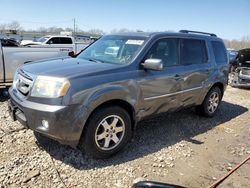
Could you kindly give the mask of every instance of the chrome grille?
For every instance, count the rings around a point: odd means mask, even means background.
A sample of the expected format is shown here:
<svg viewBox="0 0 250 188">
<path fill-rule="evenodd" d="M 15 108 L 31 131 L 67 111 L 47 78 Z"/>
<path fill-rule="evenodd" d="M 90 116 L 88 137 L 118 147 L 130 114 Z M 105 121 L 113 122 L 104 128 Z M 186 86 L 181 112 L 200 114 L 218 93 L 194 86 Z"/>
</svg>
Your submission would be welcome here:
<svg viewBox="0 0 250 188">
<path fill-rule="evenodd" d="M 23 94 L 24 95 L 28 95 L 28 94 L 30 91 L 33 84 L 33 80 L 31 76 L 22 70 L 20 71 L 18 71 L 16 80 L 15 83 L 16 81 L 16 86 L 17 90 Z"/>
<path fill-rule="evenodd" d="M 250 76 L 250 69 L 244 68 L 241 69 L 241 73 L 242 75 L 246 75 Z"/>
</svg>

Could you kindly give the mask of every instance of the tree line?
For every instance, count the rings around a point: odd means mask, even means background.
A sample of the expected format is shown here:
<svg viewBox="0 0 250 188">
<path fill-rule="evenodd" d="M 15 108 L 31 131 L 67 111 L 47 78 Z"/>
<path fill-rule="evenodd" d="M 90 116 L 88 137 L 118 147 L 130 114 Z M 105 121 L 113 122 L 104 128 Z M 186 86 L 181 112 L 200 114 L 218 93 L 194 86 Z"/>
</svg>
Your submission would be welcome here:
<svg viewBox="0 0 250 188">
<path fill-rule="evenodd" d="M 68 27 L 64 28 L 60 27 L 52 26 L 54 27 L 40 27 L 34 30 L 24 30 L 21 25 L 18 21 L 12 21 L 12 22 L 5 24 L 0 24 L 0 34 L 6 32 L 4 31 L 10 30 L 17 31 L 17 33 L 26 33 L 24 32 L 40 33 L 43 35 L 45 35 L 49 33 L 59 33 L 63 31 L 72 32 L 73 34 L 74 30 L 75 29 Z M 250 48 L 250 35 L 246 35 L 248 36 L 244 36 L 239 40 L 232 40 L 224 39 L 225 44 L 227 48 L 229 48 L 237 50 L 245 48 Z M 79 34 L 97 36 L 101 36 L 108 33 L 105 33 L 102 29 L 97 29 L 83 30 L 77 27 L 76 29 L 76 33 Z M 109 32 L 112 33 L 121 33 L 125 32 L 142 31 L 140 30 L 130 30 L 125 28 L 122 28 L 118 29 L 114 29 Z"/>
</svg>

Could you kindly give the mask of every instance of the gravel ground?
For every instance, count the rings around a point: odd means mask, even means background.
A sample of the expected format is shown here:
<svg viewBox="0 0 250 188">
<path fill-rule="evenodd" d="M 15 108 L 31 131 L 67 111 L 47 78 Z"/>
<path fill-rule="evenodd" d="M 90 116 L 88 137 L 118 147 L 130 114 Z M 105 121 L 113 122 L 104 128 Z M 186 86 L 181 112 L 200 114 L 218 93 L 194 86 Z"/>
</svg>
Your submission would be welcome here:
<svg viewBox="0 0 250 188">
<path fill-rule="evenodd" d="M 245 158 L 250 155 L 250 125 L 249 116 L 250 102 L 249 98 L 250 94 L 250 90 L 238 89 L 228 87 L 217 115 L 213 118 L 206 118 L 200 117 L 195 114 L 193 109 L 187 109 L 176 113 L 164 114 L 155 118 L 141 122 L 137 128 L 137 132 L 133 140 L 129 146 L 115 156 L 107 160 L 95 160 L 83 154 L 79 151 L 63 145 L 51 140 L 42 138 L 38 141 L 31 130 L 26 130 L 17 122 L 13 122 L 9 116 L 7 110 L 7 101 L 4 97 L 0 98 L 0 149 L 1 153 L 0 158 L 0 187 L 113 187 L 130 187 L 135 182 L 141 180 L 153 180 L 176 184 L 191 187 L 206 187 L 211 184 Z M 250 160 L 219 186 L 222 187 L 249 187 L 250 181 Z"/>
</svg>

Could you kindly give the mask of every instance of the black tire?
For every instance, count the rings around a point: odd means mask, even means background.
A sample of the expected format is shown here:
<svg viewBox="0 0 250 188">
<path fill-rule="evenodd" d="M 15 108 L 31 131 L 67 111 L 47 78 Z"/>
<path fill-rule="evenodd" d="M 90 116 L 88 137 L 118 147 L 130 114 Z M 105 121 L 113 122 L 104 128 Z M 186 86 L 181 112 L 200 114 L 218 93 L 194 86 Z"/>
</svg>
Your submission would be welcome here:
<svg viewBox="0 0 250 188">
<path fill-rule="evenodd" d="M 132 133 L 131 126 L 131 119 L 127 111 L 122 108 L 117 106 L 112 106 L 114 107 L 108 107 L 97 109 L 91 116 L 88 122 L 80 140 L 79 145 L 78 145 L 80 149 L 95 158 L 107 158 L 113 155 L 122 149 L 127 143 L 131 138 Z M 120 133 L 110 133 L 111 129 L 112 128 L 110 124 L 112 124 L 111 122 L 108 124 L 110 129 L 108 133 L 106 132 L 102 122 L 106 122 L 104 120 L 108 121 L 109 119 L 107 118 L 114 118 L 111 116 L 115 116 L 121 119 L 118 120 L 118 124 L 120 123 L 124 128 L 121 134 L 124 136 L 120 135 L 120 139 L 116 144 L 112 139 L 111 134 L 114 134 L 118 135 L 117 138 L 118 138 Z M 106 142 L 107 136 L 110 140 L 109 144 L 113 144 L 114 146 L 107 150 L 107 149 L 104 144 L 103 149 L 102 149 L 100 145 Z M 109 136 L 106 135 L 106 137 L 102 139 L 98 140 L 97 132 L 101 130 L 99 129 L 103 129 L 99 135 L 103 134 L 110 134 Z"/>
<path fill-rule="evenodd" d="M 210 89 L 205 98 L 202 104 L 196 107 L 196 113 L 199 115 L 207 117 L 213 117 L 216 113 L 221 102 L 222 98 L 222 92 L 219 87 L 214 87 Z M 217 94 L 218 96 L 218 104 L 214 111 L 213 110 L 209 110 L 210 105 L 211 106 L 209 101 L 211 98 L 213 94 Z"/>
</svg>

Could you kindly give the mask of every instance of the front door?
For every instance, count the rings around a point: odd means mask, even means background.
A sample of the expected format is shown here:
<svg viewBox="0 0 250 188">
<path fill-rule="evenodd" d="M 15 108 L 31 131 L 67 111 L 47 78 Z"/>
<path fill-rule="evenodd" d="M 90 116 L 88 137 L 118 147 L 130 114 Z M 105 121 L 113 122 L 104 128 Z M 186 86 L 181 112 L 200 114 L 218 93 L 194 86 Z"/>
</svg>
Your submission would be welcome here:
<svg viewBox="0 0 250 188">
<path fill-rule="evenodd" d="M 164 66 L 163 70 L 159 71 L 147 70 L 139 70 L 139 76 L 138 83 L 142 92 L 142 96 L 141 107 L 142 107 L 140 116 L 145 116 L 153 114 L 157 114 L 163 112 L 170 111 L 174 110 L 182 105 L 181 94 L 181 88 L 182 76 L 184 72 L 181 66 L 179 66 L 178 52 L 179 46 L 179 39 L 173 38 L 166 38 L 157 40 L 155 43 L 150 49 L 144 59 L 162 59 Z"/>
</svg>

